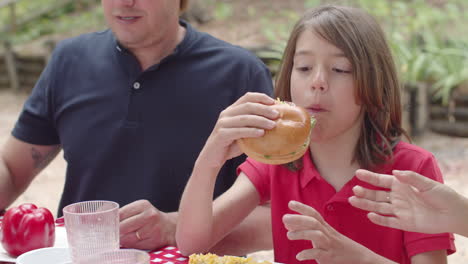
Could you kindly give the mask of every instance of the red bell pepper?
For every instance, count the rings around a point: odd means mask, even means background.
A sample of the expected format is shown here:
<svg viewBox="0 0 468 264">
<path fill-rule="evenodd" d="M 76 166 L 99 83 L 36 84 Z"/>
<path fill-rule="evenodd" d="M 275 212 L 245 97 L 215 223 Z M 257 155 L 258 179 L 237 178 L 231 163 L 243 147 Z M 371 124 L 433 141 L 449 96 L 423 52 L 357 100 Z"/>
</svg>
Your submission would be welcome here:
<svg viewBox="0 0 468 264">
<path fill-rule="evenodd" d="M 27 203 L 19 206 L 8 209 L 4 216 L 3 220 L 1 234 L 2 232 L 1 242 L 4 249 L 10 254 L 14 256 L 18 256 L 28 251 L 40 248 L 53 246 L 55 239 L 55 227 L 54 218 L 51 212 L 46 208 L 38 208 L 33 204 Z"/>
</svg>

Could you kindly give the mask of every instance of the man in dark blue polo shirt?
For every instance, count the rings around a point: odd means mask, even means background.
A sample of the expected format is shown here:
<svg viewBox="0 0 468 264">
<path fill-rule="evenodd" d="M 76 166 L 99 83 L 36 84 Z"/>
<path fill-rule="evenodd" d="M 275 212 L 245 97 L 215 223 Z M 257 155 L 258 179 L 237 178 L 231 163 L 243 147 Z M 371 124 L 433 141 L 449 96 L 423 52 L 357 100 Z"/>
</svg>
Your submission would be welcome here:
<svg viewBox="0 0 468 264">
<path fill-rule="evenodd" d="M 24 191 L 38 173 L 63 149 L 67 165 L 66 179 L 58 214 L 64 206 L 79 201 L 100 199 L 117 201 L 121 206 L 121 245 L 128 247 L 151 249 L 174 244 L 174 234 L 179 200 L 196 158 L 215 124 L 220 112 L 248 91 L 272 94 L 272 84 L 268 70 L 258 59 L 244 50 L 197 31 L 177 17 L 188 2 L 183 0 L 102 0 L 105 17 L 111 30 L 83 35 L 60 42 L 24 107 L 11 136 L 4 147 L 0 161 L 0 209 L 7 207 Z M 241 254 L 271 246 L 269 226 L 264 224 L 269 217 L 269 209 L 260 208 L 233 233 L 212 250 L 220 253 Z M 218 181 L 215 195 L 219 195 L 234 182 L 236 168 L 244 158 L 236 158 L 225 164 Z"/>
</svg>

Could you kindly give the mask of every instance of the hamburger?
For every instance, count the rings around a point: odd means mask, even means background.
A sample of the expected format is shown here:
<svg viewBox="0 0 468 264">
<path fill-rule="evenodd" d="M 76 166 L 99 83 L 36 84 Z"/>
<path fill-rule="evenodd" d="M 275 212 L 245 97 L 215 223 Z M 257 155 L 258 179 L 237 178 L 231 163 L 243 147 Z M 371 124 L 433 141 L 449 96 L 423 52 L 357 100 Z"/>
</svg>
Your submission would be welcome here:
<svg viewBox="0 0 468 264">
<path fill-rule="evenodd" d="M 237 142 L 240 148 L 246 155 L 255 160 L 263 163 L 272 164 L 283 164 L 291 162 L 298 159 L 303 156 L 308 149 L 311 131 L 316 121 L 305 109 L 290 102 L 286 102 L 277 100 L 271 107 L 279 112 L 279 116 L 276 120 L 276 126 L 270 130 L 266 130 L 262 137 L 254 138 L 246 138 L 238 139 Z"/>
</svg>

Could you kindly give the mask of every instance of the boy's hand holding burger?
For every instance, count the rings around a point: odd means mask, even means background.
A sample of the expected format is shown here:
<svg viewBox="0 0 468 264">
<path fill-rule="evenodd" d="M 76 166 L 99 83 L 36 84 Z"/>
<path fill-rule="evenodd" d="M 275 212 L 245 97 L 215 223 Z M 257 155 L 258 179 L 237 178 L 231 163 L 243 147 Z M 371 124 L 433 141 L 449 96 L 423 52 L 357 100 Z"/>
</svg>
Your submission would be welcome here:
<svg viewBox="0 0 468 264">
<path fill-rule="evenodd" d="M 271 164 L 281 164 L 293 161 L 301 157 L 306 151 L 309 145 L 309 136 L 315 120 L 310 117 L 306 110 L 291 103 L 275 100 L 266 95 L 258 93 L 247 93 L 232 105 L 223 111 L 196 162 L 203 162 L 206 168 L 218 169 L 228 160 L 245 152 L 248 156 L 258 161 Z"/>
</svg>

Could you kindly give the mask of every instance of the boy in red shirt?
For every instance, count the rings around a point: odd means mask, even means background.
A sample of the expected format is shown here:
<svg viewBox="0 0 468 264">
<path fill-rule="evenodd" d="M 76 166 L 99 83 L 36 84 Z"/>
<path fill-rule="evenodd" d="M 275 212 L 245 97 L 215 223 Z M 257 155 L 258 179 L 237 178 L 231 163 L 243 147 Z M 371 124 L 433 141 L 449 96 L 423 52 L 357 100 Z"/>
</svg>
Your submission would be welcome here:
<svg viewBox="0 0 468 264">
<path fill-rule="evenodd" d="M 288 264 L 301 263 L 358 263 L 387 264 L 391 263 L 434 264 L 447 263 L 446 255 L 454 251 L 453 237 L 449 234 L 427 235 L 389 229 L 372 223 L 365 217 L 367 213 L 348 204 L 354 186 L 362 183 L 355 176 L 355 170 L 363 168 L 386 172 L 396 169 L 411 169 L 422 173 L 435 180 L 442 181 L 441 174 L 432 155 L 418 147 L 402 142 L 400 138 L 406 134 L 401 125 L 400 86 L 391 54 L 383 33 L 378 24 L 371 16 L 359 9 L 335 6 L 322 6 L 307 12 L 299 21 L 291 33 L 275 88 L 276 97 L 304 108 L 317 120 L 311 134 L 309 150 L 302 158 L 287 165 L 267 165 L 248 159 L 240 168 L 239 177 L 230 189 L 212 203 L 213 191 L 217 174 L 224 161 L 241 154 L 235 140 L 240 138 L 261 137 L 265 130 L 275 127 L 278 114 L 270 105 L 274 104 L 274 99 L 258 94 L 247 94 L 222 112 L 214 129 L 197 160 L 181 201 L 176 235 L 177 245 L 183 254 L 204 252 L 234 229 L 258 205 L 271 199 L 275 261 Z"/>
</svg>

